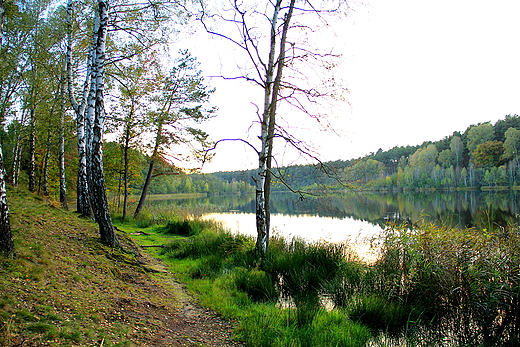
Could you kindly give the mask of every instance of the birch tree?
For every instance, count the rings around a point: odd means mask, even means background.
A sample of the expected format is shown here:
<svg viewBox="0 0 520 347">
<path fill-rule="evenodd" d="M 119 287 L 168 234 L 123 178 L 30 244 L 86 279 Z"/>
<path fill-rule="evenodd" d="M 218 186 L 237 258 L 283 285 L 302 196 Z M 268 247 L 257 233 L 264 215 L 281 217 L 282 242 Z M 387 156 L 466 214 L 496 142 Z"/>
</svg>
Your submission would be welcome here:
<svg viewBox="0 0 520 347">
<path fill-rule="evenodd" d="M 117 65 L 119 62 L 123 62 L 166 43 L 168 36 L 173 31 L 173 26 L 168 24 L 179 15 L 171 13 L 175 7 L 175 1 L 150 0 L 145 2 L 117 0 L 112 0 L 108 10 L 107 29 L 111 35 L 104 67 L 110 68 L 112 72 L 107 71 L 107 77 L 111 77 L 112 73 L 125 67 Z M 70 100 L 76 115 L 79 160 L 78 169 L 77 200 L 78 212 L 87 216 L 91 216 L 91 210 L 89 205 L 86 148 L 88 132 L 85 115 L 87 108 L 87 101 L 91 85 L 94 59 L 95 55 L 93 37 L 91 37 L 88 51 L 82 51 L 86 40 L 84 33 L 89 26 L 88 19 L 82 12 L 90 13 L 89 8 L 81 8 L 81 3 L 68 0 L 67 5 L 67 16 L 68 34 L 66 58 L 67 62 L 67 77 Z M 78 91 L 74 90 L 75 82 L 79 77 L 84 78 Z M 78 56 L 84 64 L 82 72 L 78 73 L 82 69 L 78 65 Z M 77 12 L 73 12 L 76 4 Z"/>
<path fill-rule="evenodd" d="M 108 1 L 98 0 L 94 24 L 93 39 L 91 80 L 89 94 L 87 103 L 86 124 L 86 147 L 87 169 L 88 187 L 90 204 L 94 213 L 94 217 L 99 227 L 100 236 L 102 241 L 107 244 L 113 246 L 119 245 L 112 223 L 108 204 L 103 167 L 102 138 L 104 127 L 105 116 L 104 111 L 104 103 L 106 44 L 108 20 Z"/>
<path fill-rule="evenodd" d="M 86 141 L 85 136 L 85 112 L 87 104 L 87 97 L 90 84 L 92 67 L 94 43 L 94 34 L 92 37 L 90 47 L 86 59 L 86 69 L 80 97 L 78 101 L 73 90 L 74 83 L 73 79 L 72 56 L 73 35 L 72 20 L 73 5 L 72 0 L 68 0 L 67 5 L 67 15 L 66 19 L 67 29 L 66 61 L 67 79 L 67 83 L 69 99 L 76 116 L 76 127 L 78 155 L 77 182 L 77 197 L 76 201 L 77 211 L 80 215 L 90 217 L 92 214 L 89 199 L 87 172 Z"/>
<path fill-rule="evenodd" d="M 59 153 L 58 157 L 59 167 L 59 190 L 60 202 L 63 209 L 68 210 L 67 186 L 66 183 L 65 158 L 65 99 L 65 93 L 64 89 L 66 84 L 62 83 L 60 93 L 60 106 L 59 129 Z"/>
<path fill-rule="evenodd" d="M 324 15 L 336 12 L 341 5 L 341 1 L 322 2 L 286 0 L 262 1 L 255 4 L 229 0 L 229 8 L 217 13 L 203 5 L 199 18 L 207 32 L 232 43 L 238 50 L 244 54 L 249 63 L 243 70 L 245 74 L 238 76 L 223 76 L 224 78 L 243 79 L 250 81 L 261 88 L 263 95 L 263 105 L 257 105 L 260 128 L 259 137 L 261 144 L 257 147 L 246 141 L 258 154 L 258 168 L 254 178 L 256 189 L 256 223 L 257 235 L 256 250 L 262 257 L 266 254 L 269 240 L 270 220 L 270 189 L 273 172 L 273 150 L 275 139 L 281 140 L 303 153 L 317 159 L 315 155 L 308 146 L 279 125 L 279 108 L 284 105 L 286 111 L 297 110 L 319 121 L 325 120 L 312 108 L 320 98 L 340 96 L 343 89 L 336 85 L 333 78 L 326 78 L 336 56 L 330 52 L 318 52 L 308 44 L 312 40 L 313 30 L 310 25 L 325 25 Z M 315 74 L 320 70 L 325 78 L 313 80 L 304 77 Z M 220 27 L 212 30 L 212 20 L 216 21 Z M 313 17 L 311 22 L 305 20 L 309 17 Z"/>
<path fill-rule="evenodd" d="M 14 243 L 10 223 L 9 210 L 6 191 L 6 178 L 4 166 L 1 142 L 0 143 L 0 253 L 7 257 L 11 257 L 14 255 L 15 251 Z M 3 52 L 3 40 L 4 32 L 3 30 L 5 18 L 5 11 L 4 0 L 0 0 L 0 52 Z M 3 116 L 0 120 L 0 122 L 3 122 Z"/>
</svg>

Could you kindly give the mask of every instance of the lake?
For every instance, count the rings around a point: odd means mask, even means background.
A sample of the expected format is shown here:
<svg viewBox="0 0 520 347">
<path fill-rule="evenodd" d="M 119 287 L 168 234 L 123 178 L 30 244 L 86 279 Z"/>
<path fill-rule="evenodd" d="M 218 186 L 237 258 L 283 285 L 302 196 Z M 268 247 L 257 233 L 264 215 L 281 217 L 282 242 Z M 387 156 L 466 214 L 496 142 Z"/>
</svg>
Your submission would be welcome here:
<svg viewBox="0 0 520 347">
<path fill-rule="evenodd" d="M 379 235 L 389 222 L 400 224 L 417 225 L 428 222 L 459 228 L 474 228 L 480 230 L 494 230 L 519 223 L 520 207 L 518 203 L 519 191 L 509 191 L 408 192 L 391 194 L 370 192 L 349 192 L 320 197 L 310 197 L 300 200 L 298 195 L 287 193 L 273 193 L 271 203 L 271 219 L 272 233 L 287 237 L 298 236 L 310 242 L 323 241 L 337 242 L 348 241 L 355 243 L 359 253 L 366 257 L 370 257 L 370 239 Z M 250 235 L 256 235 L 255 222 L 255 205 L 254 196 L 215 196 L 189 199 L 157 200 L 153 204 L 170 204 L 194 207 L 205 207 L 216 212 L 206 213 L 202 216 L 220 221 L 232 231 Z"/>
</svg>

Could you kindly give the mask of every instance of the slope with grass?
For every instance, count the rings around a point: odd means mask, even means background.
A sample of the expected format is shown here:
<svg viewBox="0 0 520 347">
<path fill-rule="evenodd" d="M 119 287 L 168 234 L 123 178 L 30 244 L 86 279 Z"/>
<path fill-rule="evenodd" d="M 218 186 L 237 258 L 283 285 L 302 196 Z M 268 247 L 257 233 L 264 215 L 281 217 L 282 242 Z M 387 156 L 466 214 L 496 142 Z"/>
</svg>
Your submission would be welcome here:
<svg viewBox="0 0 520 347">
<path fill-rule="evenodd" d="M 230 336 L 231 326 L 215 314 L 196 305 L 180 283 L 176 282 L 164 266 L 156 259 L 143 252 L 123 232 L 118 234 L 124 249 L 110 248 L 100 243 L 96 226 L 92 221 L 79 219 L 76 214 L 59 209 L 37 196 L 29 194 L 22 190 L 13 189 L 8 192 L 17 254 L 14 259 L 0 259 L 0 346 L 226 346 L 235 345 Z"/>
</svg>

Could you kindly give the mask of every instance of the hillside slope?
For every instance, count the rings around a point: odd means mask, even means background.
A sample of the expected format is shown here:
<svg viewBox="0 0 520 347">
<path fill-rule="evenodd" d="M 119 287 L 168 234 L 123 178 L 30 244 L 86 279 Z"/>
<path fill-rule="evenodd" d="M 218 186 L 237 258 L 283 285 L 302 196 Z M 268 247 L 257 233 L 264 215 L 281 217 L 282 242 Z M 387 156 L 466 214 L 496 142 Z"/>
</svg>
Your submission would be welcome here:
<svg viewBox="0 0 520 347">
<path fill-rule="evenodd" d="M 76 214 L 53 207 L 37 196 L 29 194 L 22 190 L 14 189 L 8 193 L 17 254 L 14 260 L 0 258 L 0 346 L 229 346 L 235 344 L 230 339 L 230 326 L 214 314 L 195 305 L 183 288 L 158 261 L 140 250 L 126 235 L 118 233 L 124 249 L 114 249 L 101 244 L 98 238 L 96 225 L 91 221 L 79 219 Z"/>
</svg>

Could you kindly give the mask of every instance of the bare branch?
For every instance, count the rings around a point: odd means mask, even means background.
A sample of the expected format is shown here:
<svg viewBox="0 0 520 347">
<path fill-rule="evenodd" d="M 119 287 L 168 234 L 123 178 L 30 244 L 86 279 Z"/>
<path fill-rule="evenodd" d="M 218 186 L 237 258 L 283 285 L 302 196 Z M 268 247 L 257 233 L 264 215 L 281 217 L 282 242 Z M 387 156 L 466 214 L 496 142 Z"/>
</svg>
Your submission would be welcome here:
<svg viewBox="0 0 520 347">
<path fill-rule="evenodd" d="M 259 154 L 258 150 L 249 142 L 245 140 L 240 138 L 235 138 L 237 139 L 221 139 L 215 142 L 212 147 L 204 150 L 204 154 L 202 160 L 202 167 L 208 161 L 209 161 L 210 152 L 215 151 L 219 143 L 231 141 L 232 142 L 242 142 L 244 143 L 253 149 L 257 155 Z"/>
</svg>

